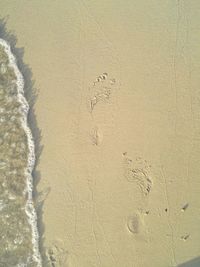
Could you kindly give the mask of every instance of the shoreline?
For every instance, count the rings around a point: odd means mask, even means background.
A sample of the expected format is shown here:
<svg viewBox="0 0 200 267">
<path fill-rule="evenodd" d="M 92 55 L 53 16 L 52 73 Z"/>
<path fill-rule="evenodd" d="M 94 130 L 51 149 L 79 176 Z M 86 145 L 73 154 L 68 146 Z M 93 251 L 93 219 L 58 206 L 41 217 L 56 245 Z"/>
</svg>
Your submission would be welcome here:
<svg viewBox="0 0 200 267">
<path fill-rule="evenodd" d="M 29 224 L 31 225 L 32 231 L 33 258 L 37 264 L 38 267 L 42 267 L 41 256 L 39 250 L 39 235 L 37 227 L 37 216 L 33 201 L 33 181 L 32 172 L 34 168 L 35 164 L 35 147 L 33 137 L 29 127 L 27 119 L 28 117 L 29 107 L 28 103 L 25 98 L 24 93 L 24 80 L 22 75 L 17 66 L 17 61 L 15 57 L 11 51 L 10 45 L 4 39 L 0 39 L 0 43 L 4 48 L 9 59 L 9 65 L 13 68 L 17 78 L 16 84 L 17 82 L 18 98 L 21 105 L 21 110 L 22 118 L 21 120 L 22 126 L 26 134 L 28 142 L 29 153 L 27 162 L 27 166 L 25 171 L 25 175 L 27 180 L 27 186 L 25 194 L 27 193 L 28 198 L 26 203 L 25 210 L 28 217 Z"/>
<path fill-rule="evenodd" d="M 35 163 L 32 170 L 32 178 L 33 182 L 32 186 L 32 191 L 33 201 L 35 208 L 37 219 L 37 231 L 39 236 L 38 240 L 39 246 L 39 253 L 41 256 L 42 267 L 44 262 L 46 262 L 46 250 L 43 243 L 44 235 L 44 224 L 42 220 L 43 210 L 42 211 L 44 199 L 42 199 L 38 206 L 36 205 L 37 199 L 42 192 L 38 192 L 37 186 L 41 179 L 39 171 L 36 169 L 40 159 L 40 155 L 42 152 L 43 147 L 41 144 L 41 132 L 38 126 L 35 111 L 35 105 L 37 98 L 37 90 L 34 85 L 34 81 L 32 78 L 32 73 L 31 69 L 28 64 L 25 63 L 23 59 L 24 55 L 24 48 L 20 48 L 16 46 L 17 42 L 17 37 L 11 32 L 7 30 L 6 23 L 7 23 L 5 19 L 0 18 L 0 39 L 4 40 L 10 47 L 11 52 L 16 60 L 17 64 L 17 67 L 23 78 L 24 86 L 24 97 L 27 102 L 28 106 L 27 119 L 27 123 L 31 133 L 34 144 L 35 158 Z"/>
</svg>

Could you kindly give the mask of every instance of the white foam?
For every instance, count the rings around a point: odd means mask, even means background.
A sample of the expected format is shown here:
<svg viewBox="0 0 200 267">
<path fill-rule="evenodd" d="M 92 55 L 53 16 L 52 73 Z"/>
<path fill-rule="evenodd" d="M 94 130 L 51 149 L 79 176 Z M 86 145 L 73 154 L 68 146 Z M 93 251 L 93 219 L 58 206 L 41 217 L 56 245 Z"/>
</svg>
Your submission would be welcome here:
<svg viewBox="0 0 200 267">
<path fill-rule="evenodd" d="M 33 138 L 30 128 L 29 129 L 27 119 L 29 108 L 29 106 L 24 96 L 24 80 L 22 75 L 17 66 L 16 60 L 14 56 L 11 51 L 10 46 L 6 41 L 0 38 L 0 43 L 4 48 L 8 56 L 9 60 L 9 64 L 14 70 L 15 74 L 17 78 L 17 88 L 18 98 L 21 104 L 22 108 L 21 110 L 22 116 L 21 120 L 23 129 L 26 133 L 27 137 L 29 150 L 28 161 L 27 167 L 25 171 L 25 174 L 27 178 L 27 187 L 26 191 L 28 196 L 28 198 L 25 209 L 28 217 L 28 220 L 31 226 L 32 230 L 33 257 L 38 267 L 42 267 L 42 263 L 41 256 L 39 250 L 39 236 L 37 226 L 37 215 L 34 207 L 32 195 L 33 191 L 33 181 L 32 172 L 34 167 L 35 161 L 35 150 Z"/>
</svg>

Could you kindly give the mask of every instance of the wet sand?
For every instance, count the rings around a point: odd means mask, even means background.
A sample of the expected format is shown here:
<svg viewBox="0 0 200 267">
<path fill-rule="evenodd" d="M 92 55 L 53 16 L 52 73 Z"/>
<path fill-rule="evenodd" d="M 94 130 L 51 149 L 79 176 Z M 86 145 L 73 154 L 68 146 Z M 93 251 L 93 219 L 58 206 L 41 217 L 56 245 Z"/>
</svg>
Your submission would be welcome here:
<svg viewBox="0 0 200 267">
<path fill-rule="evenodd" d="M 74 1 L 1 1 L 0 18 L 7 17 L 7 28 L 15 33 L 18 39 L 17 46 L 25 48 L 24 61 L 31 67 L 38 95 L 35 107 L 37 126 L 41 129 L 43 150 L 36 168 L 41 178 L 37 188 L 39 192 L 51 189 L 44 202 L 42 218 L 45 229 L 43 235 L 47 258 L 43 266 L 53 266 L 48 259 L 58 261 L 56 266 L 87 267 L 123 267 L 162 267 L 175 266 L 199 257 L 200 229 L 200 201 L 199 197 L 200 151 L 200 94 L 199 85 L 200 49 L 199 45 L 200 5 L 199 1 L 126 1 Z"/>
</svg>

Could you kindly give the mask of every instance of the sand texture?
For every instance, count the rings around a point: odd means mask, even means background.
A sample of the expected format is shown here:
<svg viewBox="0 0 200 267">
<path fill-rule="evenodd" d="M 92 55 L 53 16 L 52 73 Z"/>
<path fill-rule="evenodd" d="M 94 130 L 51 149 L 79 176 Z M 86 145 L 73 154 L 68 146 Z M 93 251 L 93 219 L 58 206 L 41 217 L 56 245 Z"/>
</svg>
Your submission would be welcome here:
<svg viewBox="0 0 200 267">
<path fill-rule="evenodd" d="M 37 186 L 37 190 L 43 201 L 40 228 L 44 262 L 44 267 L 157 267 L 190 266 L 181 264 L 192 261 L 200 256 L 200 93 L 200 1 L 190 0 L 171 1 L 143 0 L 126 1 L 122 0 L 81 1 L 63 0 L 6 1 L 0 0 L 0 17 L 7 19 L 6 27 L 18 37 L 17 46 L 24 47 L 24 62 L 31 67 L 35 87 L 38 91 L 38 97 L 34 106 L 38 127 L 41 131 L 41 144 L 43 148 L 36 169 L 40 180 Z"/>
</svg>

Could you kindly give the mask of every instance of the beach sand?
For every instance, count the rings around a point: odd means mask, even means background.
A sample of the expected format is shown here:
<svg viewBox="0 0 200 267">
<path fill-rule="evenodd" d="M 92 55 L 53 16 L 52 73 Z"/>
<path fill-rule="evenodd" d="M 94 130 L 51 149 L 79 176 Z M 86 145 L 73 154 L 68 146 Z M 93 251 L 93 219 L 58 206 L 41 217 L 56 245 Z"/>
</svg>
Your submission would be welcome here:
<svg viewBox="0 0 200 267">
<path fill-rule="evenodd" d="M 177 266 L 200 256 L 200 197 L 200 163 L 200 91 L 199 86 L 200 78 L 200 2 L 192 0 L 186 1 L 160 1 L 156 0 L 144 1 L 140 0 L 132 1 L 70 1 L 66 0 L 50 1 L 29 1 L 1 1 L 0 18 L 7 18 L 6 28 L 17 36 L 17 47 L 24 47 L 24 62 L 30 66 L 38 93 L 38 97 L 34 107 L 37 121 L 37 126 L 41 131 L 41 144 L 43 148 L 36 167 L 40 180 L 37 186 L 37 192 L 46 192 L 40 222 L 42 246 L 45 253 L 44 266 L 75 267 L 160 267 Z M 56 265 L 50 262 L 56 260 Z"/>
</svg>

